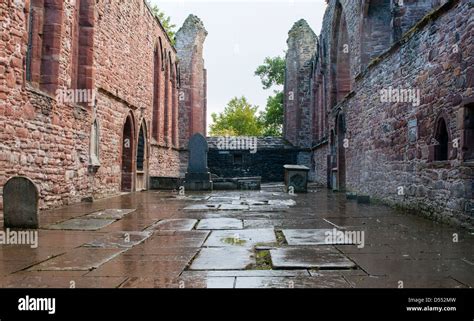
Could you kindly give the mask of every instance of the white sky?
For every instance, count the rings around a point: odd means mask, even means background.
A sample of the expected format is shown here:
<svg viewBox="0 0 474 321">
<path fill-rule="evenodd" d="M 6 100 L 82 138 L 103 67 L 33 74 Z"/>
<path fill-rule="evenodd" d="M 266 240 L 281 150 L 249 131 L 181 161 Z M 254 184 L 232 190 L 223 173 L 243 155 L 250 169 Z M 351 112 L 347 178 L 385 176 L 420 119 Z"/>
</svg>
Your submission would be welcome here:
<svg viewBox="0 0 474 321">
<path fill-rule="evenodd" d="M 258 105 L 263 111 L 268 96 L 273 94 L 273 90 L 263 90 L 259 77 L 254 76 L 254 72 L 267 56 L 273 57 L 279 55 L 284 56 L 284 52 L 287 48 L 286 39 L 293 24 L 301 18 L 305 19 L 317 35 L 319 35 L 326 5 L 325 0 L 175 0 L 150 0 L 168 15 L 177 26 L 177 31 L 188 15 L 192 13 L 200 17 L 209 34 L 204 45 L 204 54 L 205 64 L 208 74 L 208 125 L 210 121 L 210 113 L 215 112 L 222 112 L 227 103 L 234 97 L 244 95 L 252 105 Z"/>
</svg>

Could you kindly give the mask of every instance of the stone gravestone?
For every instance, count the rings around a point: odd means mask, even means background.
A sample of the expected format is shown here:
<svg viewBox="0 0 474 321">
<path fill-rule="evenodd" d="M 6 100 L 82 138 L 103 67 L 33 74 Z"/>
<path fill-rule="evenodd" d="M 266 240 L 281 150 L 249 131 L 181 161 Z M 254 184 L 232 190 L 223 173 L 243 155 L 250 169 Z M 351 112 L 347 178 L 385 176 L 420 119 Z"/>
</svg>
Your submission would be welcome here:
<svg viewBox="0 0 474 321">
<path fill-rule="evenodd" d="M 37 229 L 39 225 L 38 204 L 39 198 L 37 189 L 33 182 L 27 178 L 23 177 L 14 177 L 8 180 L 3 189 L 4 223 L 4 228 L 14 228 Z"/>
<path fill-rule="evenodd" d="M 207 166 L 207 162 L 208 144 L 204 136 L 196 132 L 191 138 L 188 145 L 189 153 L 189 163 L 186 175 L 185 176 L 185 190 L 192 190 L 196 191 L 201 190 L 212 190 L 213 186 L 211 178 L 211 175 Z"/>
</svg>

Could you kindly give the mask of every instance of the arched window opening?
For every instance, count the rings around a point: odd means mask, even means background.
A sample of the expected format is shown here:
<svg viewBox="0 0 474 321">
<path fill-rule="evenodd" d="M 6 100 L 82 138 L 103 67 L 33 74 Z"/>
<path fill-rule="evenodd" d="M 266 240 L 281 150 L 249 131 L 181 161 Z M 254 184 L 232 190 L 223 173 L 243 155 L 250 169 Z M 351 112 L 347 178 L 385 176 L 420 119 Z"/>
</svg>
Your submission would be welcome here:
<svg viewBox="0 0 474 321">
<path fill-rule="evenodd" d="M 63 11 L 64 1 L 45 0 L 43 1 L 32 1 L 29 9 L 28 28 L 28 47 L 26 63 L 26 80 L 30 82 L 35 86 L 51 94 L 58 88 L 59 80 L 59 60 L 61 48 L 61 33 L 63 22 Z"/>
<path fill-rule="evenodd" d="M 448 152 L 449 136 L 446 124 L 446 123 L 443 117 L 438 120 L 437 127 L 435 137 L 436 142 L 434 159 L 436 161 L 444 161 L 448 160 Z"/>
<path fill-rule="evenodd" d="M 331 79 L 331 93 L 330 106 L 333 107 L 339 103 L 351 90 L 351 68 L 350 63 L 351 59 L 350 54 L 350 46 L 346 20 L 341 4 L 337 1 L 333 23 L 333 30 L 331 52 L 331 63 L 330 67 Z"/>
<path fill-rule="evenodd" d="M 154 139 L 158 141 L 159 140 L 160 126 L 160 111 L 161 89 L 161 54 L 161 49 L 156 46 L 154 53 L 154 62 L 153 77 L 154 81 L 153 88 L 153 105 L 152 134 Z"/>
<path fill-rule="evenodd" d="M 73 36 L 73 57 L 72 72 L 71 87 L 75 89 L 93 89 L 93 63 L 94 41 L 94 26 L 95 22 L 94 11 L 95 2 L 92 0 L 76 0 L 76 24 Z"/>
<path fill-rule="evenodd" d="M 388 49 L 392 41 L 392 19 L 391 0 L 371 0 L 363 2 L 362 13 L 361 44 L 361 62 L 364 67 L 374 58 L 378 56 Z"/>
<path fill-rule="evenodd" d="M 164 97 L 165 98 L 164 103 L 164 134 L 165 142 L 168 146 L 169 142 L 170 118 L 170 72 L 169 63 L 166 63 L 165 70 L 165 81 L 164 88 L 165 92 Z"/>
<path fill-rule="evenodd" d="M 145 135 L 143 126 L 142 125 L 139 135 L 137 147 L 137 152 L 136 163 L 137 171 L 142 171 L 144 170 L 145 152 Z"/>
</svg>

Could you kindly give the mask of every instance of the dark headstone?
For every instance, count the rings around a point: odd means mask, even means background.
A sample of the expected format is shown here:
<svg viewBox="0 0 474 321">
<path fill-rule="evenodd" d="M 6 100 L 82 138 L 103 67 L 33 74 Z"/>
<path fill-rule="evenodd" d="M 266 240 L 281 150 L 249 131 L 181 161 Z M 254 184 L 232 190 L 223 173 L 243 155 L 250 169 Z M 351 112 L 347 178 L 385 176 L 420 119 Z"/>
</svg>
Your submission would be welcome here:
<svg viewBox="0 0 474 321">
<path fill-rule="evenodd" d="M 212 190 L 212 184 L 211 175 L 207 166 L 207 162 L 208 144 L 205 138 L 201 134 L 197 133 L 191 137 L 188 145 L 189 153 L 189 163 L 187 172 L 185 178 L 185 188 L 188 190 Z"/>
<path fill-rule="evenodd" d="M 4 227 L 9 228 L 25 228 L 36 229 L 39 225 L 38 204 L 39 200 L 38 191 L 33 182 L 27 178 L 23 177 L 14 177 L 8 180 L 3 189 L 4 219 Z"/>
</svg>

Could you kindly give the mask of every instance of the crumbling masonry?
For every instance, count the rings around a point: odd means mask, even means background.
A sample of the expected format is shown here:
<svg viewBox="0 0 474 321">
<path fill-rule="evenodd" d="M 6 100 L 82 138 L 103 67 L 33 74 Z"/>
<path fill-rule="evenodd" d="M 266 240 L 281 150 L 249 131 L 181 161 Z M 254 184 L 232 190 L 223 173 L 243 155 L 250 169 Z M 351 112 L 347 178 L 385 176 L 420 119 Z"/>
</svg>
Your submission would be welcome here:
<svg viewBox="0 0 474 321">
<path fill-rule="evenodd" d="M 311 166 L 313 180 L 336 190 L 366 195 L 386 203 L 418 211 L 435 219 L 471 226 L 474 209 L 474 36 L 474 2 L 467 0 L 422 0 L 414 1 L 382 0 L 329 0 L 321 34 L 317 39 L 305 21 L 298 21 L 289 33 L 285 93 L 285 138 L 298 147 L 305 148 L 312 158 L 299 160 Z"/>
<path fill-rule="evenodd" d="M 189 17 L 177 36 L 177 48 L 173 47 L 164 29 L 144 0 L 114 1 L 74 0 L 35 0 L 19 1 L 8 0 L 0 2 L 0 124 L 0 190 L 12 176 L 26 176 L 34 182 L 39 191 L 41 210 L 147 188 L 151 178 L 157 179 L 176 178 L 180 176 L 180 160 L 186 152 L 183 142 L 196 132 L 205 134 L 206 84 L 202 48 L 206 32 L 200 20 L 194 16 Z"/>
</svg>

